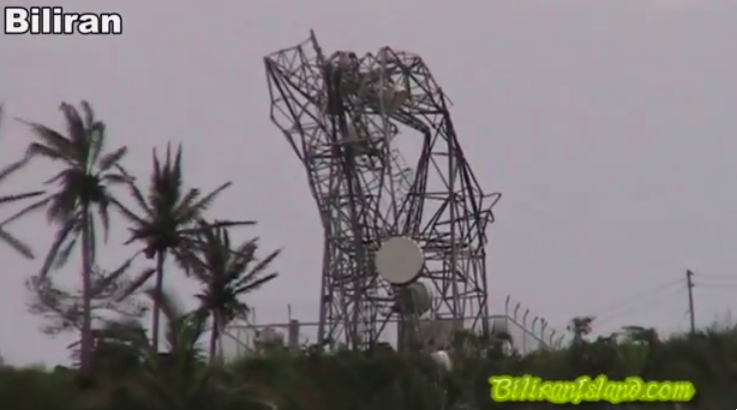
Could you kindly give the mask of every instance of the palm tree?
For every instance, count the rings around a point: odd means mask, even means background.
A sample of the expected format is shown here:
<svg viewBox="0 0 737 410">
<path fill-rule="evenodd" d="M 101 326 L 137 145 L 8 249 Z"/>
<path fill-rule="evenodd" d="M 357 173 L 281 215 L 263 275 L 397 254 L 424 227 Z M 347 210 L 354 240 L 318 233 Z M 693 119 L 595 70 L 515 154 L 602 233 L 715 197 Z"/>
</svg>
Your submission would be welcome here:
<svg viewBox="0 0 737 410">
<path fill-rule="evenodd" d="M 92 284 L 91 279 L 96 251 L 96 232 L 95 213 L 99 217 L 106 240 L 108 236 L 109 224 L 108 206 L 113 198 L 109 190 L 112 185 L 131 182 L 119 163 L 127 153 L 127 147 L 122 147 L 104 154 L 106 140 L 104 123 L 95 120 L 93 112 L 89 104 L 83 100 L 81 104 L 83 118 L 74 106 L 63 102 L 60 107 L 67 123 L 68 137 L 42 124 L 20 120 L 31 128 L 37 140 L 28 145 L 27 152 L 28 158 L 39 157 L 61 164 L 64 168 L 45 183 L 59 185 L 59 189 L 12 216 L 16 218 L 37 210 L 46 209 L 49 221 L 59 226 L 38 277 L 43 280 L 52 268 L 59 268 L 65 264 L 69 256 L 81 238 L 83 313 L 84 317 L 81 336 L 82 368 L 88 369 L 91 350 L 91 290 Z"/>
<path fill-rule="evenodd" d="M 144 327 L 136 321 L 112 322 L 99 332 L 98 346 L 102 347 L 100 355 L 110 353 L 112 359 L 131 357 L 135 358 L 132 362 L 140 364 L 138 369 L 129 382 L 121 385 L 126 395 L 117 394 L 117 399 L 110 400 L 122 408 L 132 408 L 166 410 L 195 410 L 207 407 L 227 409 L 253 409 L 276 410 L 274 405 L 263 395 L 263 389 L 244 383 L 225 369 L 205 366 L 202 350 L 198 344 L 205 330 L 205 319 L 195 312 L 186 312 L 172 293 L 151 288 L 145 291 L 163 315 L 165 326 L 166 353 L 161 354 L 147 337 Z"/>
<path fill-rule="evenodd" d="M 137 319 L 108 322 L 105 327 L 98 332 L 98 341 L 123 343 L 129 346 L 141 360 L 145 367 L 152 369 L 175 365 L 166 369 L 179 373 L 187 373 L 193 370 L 198 363 L 203 363 L 203 353 L 198 343 L 205 329 L 205 320 L 199 316 L 185 311 L 175 295 L 164 290 L 157 290 L 153 287 L 145 290 L 145 294 L 163 315 L 165 327 L 166 354 L 159 353 L 147 336 L 143 325 Z"/>
<path fill-rule="evenodd" d="M 213 225 L 201 220 L 197 223 L 200 228 L 192 246 L 179 256 L 180 262 L 205 288 L 195 296 L 201 301 L 197 313 L 203 317 L 212 318 L 212 327 L 209 346 L 211 363 L 215 361 L 217 345 L 220 335 L 225 326 L 238 317 L 245 317 L 249 310 L 249 306 L 238 298 L 257 289 L 277 277 L 277 273 L 265 273 L 271 263 L 280 254 L 281 250 L 276 250 L 261 260 L 257 260 L 258 238 L 249 240 L 232 250 L 228 229 L 223 227 L 207 229 Z"/>
<path fill-rule="evenodd" d="M 180 145 L 172 158 L 171 146 L 167 145 L 165 162 L 161 164 L 155 148 L 153 152 L 153 168 L 147 198 L 133 182 L 129 183 L 132 198 L 141 210 L 143 214 L 137 214 L 118 201 L 113 204 L 133 226 L 128 244 L 138 241 L 145 243 L 143 251 L 147 258 L 156 260 L 155 270 L 142 273 L 131 285 L 121 298 L 126 297 L 137 290 L 155 274 L 155 292 L 161 292 L 163 288 L 165 259 L 169 253 L 182 253 L 191 243 L 190 238 L 203 228 L 195 226 L 203 212 L 208 209 L 220 193 L 230 186 L 230 182 L 225 183 L 204 197 L 198 189 L 185 190 L 183 185 L 182 150 Z M 160 312 L 154 305 L 152 319 L 152 340 L 154 346 L 158 348 Z M 253 221 L 227 221 L 218 223 L 212 227 L 223 226 L 252 225 Z M 153 300 L 155 305 L 162 298 L 158 297 Z"/>
<path fill-rule="evenodd" d="M 34 259 L 34 255 L 29 245 L 26 244 L 17 238 L 5 229 L 5 226 L 17 218 L 11 217 L 0 223 L 0 240 L 28 259 Z M 0 169 L 0 184 L 6 181 L 12 176 L 25 166 L 28 162 L 28 156 L 25 157 Z M 32 191 L 20 194 L 0 196 L 0 205 L 4 205 L 35 197 L 42 195 L 45 191 Z M 4 108 L 0 105 L 0 119 L 1 119 Z"/>
</svg>

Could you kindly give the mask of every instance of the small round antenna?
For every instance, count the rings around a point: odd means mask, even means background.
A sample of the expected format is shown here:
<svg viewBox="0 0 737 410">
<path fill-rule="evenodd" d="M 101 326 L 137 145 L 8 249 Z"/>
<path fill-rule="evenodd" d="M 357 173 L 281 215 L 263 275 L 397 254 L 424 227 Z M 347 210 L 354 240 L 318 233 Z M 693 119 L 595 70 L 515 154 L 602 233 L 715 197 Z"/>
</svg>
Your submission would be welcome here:
<svg viewBox="0 0 737 410">
<path fill-rule="evenodd" d="M 393 285 L 405 285 L 415 280 L 419 275 L 424 265 L 424 255 L 421 248 L 414 240 L 404 237 L 393 237 L 383 243 L 376 255 L 375 264 L 379 275 L 385 280 Z"/>
<path fill-rule="evenodd" d="M 395 297 L 397 304 L 396 306 L 399 311 L 406 314 L 422 315 L 430 310 L 432 306 L 432 292 L 428 284 L 420 281 L 414 281 L 413 283 L 403 286 L 395 293 Z"/>
</svg>

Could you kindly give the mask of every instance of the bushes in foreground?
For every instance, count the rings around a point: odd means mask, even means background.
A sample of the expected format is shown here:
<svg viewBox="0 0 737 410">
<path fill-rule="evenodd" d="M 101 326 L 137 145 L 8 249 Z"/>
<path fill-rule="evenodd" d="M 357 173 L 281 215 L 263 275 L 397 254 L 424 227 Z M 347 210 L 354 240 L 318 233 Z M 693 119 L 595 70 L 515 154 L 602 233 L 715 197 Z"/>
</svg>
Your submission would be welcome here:
<svg viewBox="0 0 737 410">
<path fill-rule="evenodd" d="M 453 352 L 453 370 L 443 371 L 425 355 L 400 354 L 387 350 L 370 352 L 325 354 L 314 351 L 297 354 L 280 350 L 220 367 L 191 362 L 186 355 L 173 356 L 163 354 L 124 371 L 119 365 L 99 365 L 93 377 L 82 382 L 76 371 L 59 368 L 54 370 L 5 368 L 0 371 L 0 408 L 19 410 L 159 410 L 179 409 L 198 410 L 262 409 L 305 410 L 396 410 L 493 409 L 514 406 L 531 409 L 553 408 L 548 404 L 503 404 L 490 401 L 489 376 L 501 374 L 521 375 L 529 374 L 548 379 L 573 379 L 579 376 L 605 374 L 613 379 L 636 375 L 653 380 L 691 380 L 698 390 L 694 402 L 681 406 L 696 409 L 729 408 L 737 401 L 737 331 L 731 329 L 678 336 L 662 341 L 647 329 L 630 329 L 625 338 L 613 337 L 588 341 L 578 338 L 568 348 L 558 351 L 543 351 L 522 357 L 515 354 L 506 354 L 494 343 L 482 343 L 477 337 L 459 341 Z M 675 404 L 641 404 L 628 407 L 674 408 Z M 590 408 L 608 408 L 602 404 L 585 404 Z"/>
</svg>

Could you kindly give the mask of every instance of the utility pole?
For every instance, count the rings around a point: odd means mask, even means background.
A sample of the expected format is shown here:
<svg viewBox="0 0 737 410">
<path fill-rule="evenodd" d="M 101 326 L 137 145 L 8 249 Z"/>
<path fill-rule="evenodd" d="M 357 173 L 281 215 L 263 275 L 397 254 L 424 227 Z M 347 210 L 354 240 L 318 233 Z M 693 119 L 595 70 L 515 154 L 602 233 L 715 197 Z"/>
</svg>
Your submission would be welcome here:
<svg viewBox="0 0 737 410">
<path fill-rule="evenodd" d="M 693 290 L 694 286 L 693 279 L 693 273 L 691 270 L 687 270 L 686 273 L 687 288 L 688 296 L 688 311 L 690 318 L 690 329 L 692 334 L 695 334 L 696 330 L 695 325 L 695 315 L 693 295 Z"/>
</svg>

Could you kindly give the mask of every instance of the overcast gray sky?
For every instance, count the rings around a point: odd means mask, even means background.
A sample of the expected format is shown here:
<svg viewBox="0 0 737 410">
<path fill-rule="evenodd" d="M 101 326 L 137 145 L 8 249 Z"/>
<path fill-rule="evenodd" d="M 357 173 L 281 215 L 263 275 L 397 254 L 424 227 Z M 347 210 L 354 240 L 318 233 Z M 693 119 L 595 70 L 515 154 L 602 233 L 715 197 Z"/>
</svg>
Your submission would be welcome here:
<svg viewBox="0 0 737 410">
<path fill-rule="evenodd" d="M 268 102 L 262 58 L 265 54 L 301 42 L 313 27 L 326 50 L 352 49 L 362 53 L 387 45 L 421 54 L 455 104 L 452 115 L 467 155 L 484 187 L 505 194 L 496 209 L 497 223 L 490 227 L 489 282 L 495 311 L 501 311 L 507 293 L 557 326 L 576 315 L 594 313 L 640 292 L 682 277 L 687 267 L 704 274 L 736 276 L 712 279 L 707 283 L 737 283 L 737 183 L 737 139 L 737 54 L 737 3 L 732 0 L 575 0 L 456 1 L 416 0 L 359 2 L 346 0 L 216 2 L 209 5 L 193 1 L 127 2 L 67 0 L 55 2 L 70 11 L 121 12 L 125 33 L 119 37 L 45 36 L 0 36 L 0 96 L 9 114 L 61 127 L 60 101 L 89 100 L 108 124 L 111 141 L 132 149 L 127 165 L 143 178 L 150 167 L 150 149 L 171 140 L 184 143 L 186 177 L 193 186 L 214 187 L 227 178 L 236 182 L 212 211 L 215 216 L 258 219 L 260 225 L 243 233 L 243 238 L 260 235 L 269 247 L 286 247 L 276 265 L 283 277 L 253 298 L 259 321 L 286 319 L 288 302 L 299 319 L 316 319 L 322 233 L 300 164 L 268 118 Z M 38 321 L 27 313 L 22 282 L 39 268 L 0 248 L 5 273 L 0 277 L 0 351 L 10 363 L 65 362 L 68 338 L 48 339 L 37 331 Z M 676 288 L 627 311 L 611 313 L 601 326 L 608 329 L 625 324 L 655 325 L 668 331 L 686 326 L 686 292 Z M 705 325 L 734 306 L 733 287 L 696 288 L 697 322 Z M 53 231 L 40 215 L 14 227 L 42 255 Z M 21 125 L 6 121 L 2 131 L 3 162 L 19 155 L 30 136 Z M 101 256 L 103 267 L 117 265 L 132 251 L 122 246 L 126 231 L 118 225 L 110 245 Z M 37 186 L 54 168 L 38 164 L 3 189 L 7 192 Z M 194 291 L 194 286 L 177 276 L 169 281 L 185 296 Z M 59 275 L 76 281 L 77 261 Z M 35 2 L 20 0 L 15 6 L 37 6 Z"/>
</svg>

